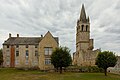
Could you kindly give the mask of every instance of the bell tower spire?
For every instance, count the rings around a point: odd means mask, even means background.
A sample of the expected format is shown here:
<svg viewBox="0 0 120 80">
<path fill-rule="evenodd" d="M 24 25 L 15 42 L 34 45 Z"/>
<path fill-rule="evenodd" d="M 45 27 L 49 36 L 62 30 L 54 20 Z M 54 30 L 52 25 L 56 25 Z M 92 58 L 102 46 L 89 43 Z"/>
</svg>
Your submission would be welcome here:
<svg viewBox="0 0 120 80">
<path fill-rule="evenodd" d="M 77 22 L 76 31 L 77 32 L 76 37 L 76 46 L 79 46 L 75 48 L 78 50 L 87 50 L 89 46 L 90 34 L 90 29 L 89 16 L 87 18 L 86 15 L 84 4 L 82 4 L 81 12 L 80 13 L 80 17 Z M 87 46 L 87 47 L 86 48 L 86 46 Z"/>
<path fill-rule="evenodd" d="M 76 51 L 73 55 L 73 64 L 80 66 L 94 66 L 95 64 L 95 59 L 99 51 L 100 50 L 92 50 L 94 49 L 94 45 L 92 44 L 94 44 L 94 40 L 92 39 L 90 39 L 90 20 L 89 16 L 86 16 L 86 14 L 84 4 L 82 4 L 80 15 L 79 19 L 77 20 L 76 31 Z"/>
<path fill-rule="evenodd" d="M 84 4 L 82 4 L 82 7 L 80 17 L 80 21 L 83 22 L 87 22 L 85 9 L 84 6 Z"/>
</svg>

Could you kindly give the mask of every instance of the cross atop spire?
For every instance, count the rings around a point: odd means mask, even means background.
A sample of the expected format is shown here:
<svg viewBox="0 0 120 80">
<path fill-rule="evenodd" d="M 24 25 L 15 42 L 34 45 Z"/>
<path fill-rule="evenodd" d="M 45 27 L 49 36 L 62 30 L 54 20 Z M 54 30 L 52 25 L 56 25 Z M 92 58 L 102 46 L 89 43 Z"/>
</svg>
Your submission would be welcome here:
<svg viewBox="0 0 120 80">
<path fill-rule="evenodd" d="M 80 21 L 83 22 L 87 22 L 85 10 L 84 5 L 83 3 L 82 6 L 80 17 Z"/>
</svg>

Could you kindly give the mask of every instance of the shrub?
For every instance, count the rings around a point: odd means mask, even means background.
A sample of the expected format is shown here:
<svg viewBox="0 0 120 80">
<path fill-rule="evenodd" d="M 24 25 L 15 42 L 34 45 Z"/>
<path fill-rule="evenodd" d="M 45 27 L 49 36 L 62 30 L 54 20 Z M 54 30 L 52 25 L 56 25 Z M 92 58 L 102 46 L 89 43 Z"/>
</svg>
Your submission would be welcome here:
<svg viewBox="0 0 120 80">
<path fill-rule="evenodd" d="M 103 72 L 103 69 L 96 66 L 82 66 L 79 68 L 80 72 Z"/>
</svg>

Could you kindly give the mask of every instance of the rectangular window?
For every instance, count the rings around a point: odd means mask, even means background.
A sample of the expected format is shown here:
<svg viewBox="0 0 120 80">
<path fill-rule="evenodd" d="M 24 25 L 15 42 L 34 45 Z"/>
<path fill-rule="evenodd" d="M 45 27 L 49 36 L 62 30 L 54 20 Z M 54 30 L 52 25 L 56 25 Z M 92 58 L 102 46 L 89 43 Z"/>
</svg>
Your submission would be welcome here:
<svg viewBox="0 0 120 80">
<path fill-rule="evenodd" d="M 51 55 L 52 53 L 52 47 L 46 47 L 44 48 L 45 54 L 46 55 Z"/>
<path fill-rule="evenodd" d="M 29 58 L 27 56 L 26 58 L 26 64 L 28 64 L 28 62 Z"/>
<path fill-rule="evenodd" d="M 51 59 L 45 59 L 45 64 L 48 65 L 46 64 L 51 64 Z"/>
<path fill-rule="evenodd" d="M 19 65 L 19 60 L 17 58 L 15 61 L 16 66 L 18 63 Z"/>
<path fill-rule="evenodd" d="M 53 48 L 49 48 L 49 55 L 51 55 L 53 50 L 51 49 Z"/>
<path fill-rule="evenodd" d="M 20 56 L 19 55 L 19 51 L 16 51 L 16 57 Z"/>
<path fill-rule="evenodd" d="M 35 56 L 38 56 L 38 51 L 36 49 L 35 54 Z"/>
<path fill-rule="evenodd" d="M 26 50 L 26 57 L 30 56 L 29 55 L 28 50 Z"/>
<path fill-rule="evenodd" d="M 29 60 L 29 53 L 27 49 L 26 51 L 26 56 L 25 57 L 26 61 L 25 59 L 25 64 L 28 64 Z"/>
<path fill-rule="evenodd" d="M 45 48 L 44 51 L 45 51 L 45 55 L 49 55 L 49 48 Z"/>
<path fill-rule="evenodd" d="M 6 60 L 6 65 L 10 65 L 10 57 L 7 57 Z"/>
<path fill-rule="evenodd" d="M 10 51 L 8 50 L 6 50 L 6 56 L 10 57 L 8 56 L 10 56 Z"/>
</svg>

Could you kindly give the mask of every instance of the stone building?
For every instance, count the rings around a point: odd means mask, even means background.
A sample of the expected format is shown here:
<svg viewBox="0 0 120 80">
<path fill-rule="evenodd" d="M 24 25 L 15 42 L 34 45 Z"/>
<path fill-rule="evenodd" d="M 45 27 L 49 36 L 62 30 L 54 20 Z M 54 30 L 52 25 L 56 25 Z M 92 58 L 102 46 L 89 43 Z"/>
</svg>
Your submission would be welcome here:
<svg viewBox="0 0 120 80">
<path fill-rule="evenodd" d="M 59 44 L 58 37 L 53 37 L 51 33 L 49 31 L 44 35 L 46 36 L 36 37 L 19 37 L 19 34 L 17 34 L 17 37 L 12 37 L 10 33 L 9 36 L 9 37 L 3 44 L 3 57 L 4 61 L 3 65 L 4 67 L 8 67 L 25 68 L 32 68 L 37 67 L 41 69 L 39 70 L 45 70 L 53 68 L 53 66 L 51 64 L 51 60 L 50 55 L 51 55 L 53 50 L 57 47 L 59 46 Z"/>
<path fill-rule="evenodd" d="M 113 67 L 109 67 L 107 70 L 108 72 L 116 74 L 120 74 L 120 56 L 117 56 L 117 60 L 118 58 L 116 65 Z"/>
<path fill-rule="evenodd" d="M 96 49 L 98 50 L 93 50 L 94 46 L 93 44 L 94 40 L 92 39 L 90 39 L 90 24 L 89 17 L 86 17 L 86 15 L 84 5 L 82 5 L 82 7 L 80 17 L 77 22 L 76 31 L 76 51 L 77 52 L 73 53 L 73 63 L 74 65 L 83 66 L 94 66 L 95 64 L 95 60 L 97 55 L 100 50 Z"/>
</svg>

